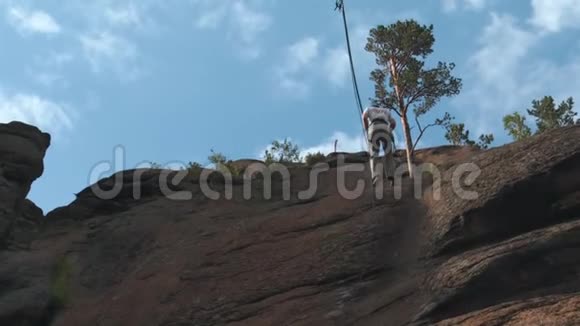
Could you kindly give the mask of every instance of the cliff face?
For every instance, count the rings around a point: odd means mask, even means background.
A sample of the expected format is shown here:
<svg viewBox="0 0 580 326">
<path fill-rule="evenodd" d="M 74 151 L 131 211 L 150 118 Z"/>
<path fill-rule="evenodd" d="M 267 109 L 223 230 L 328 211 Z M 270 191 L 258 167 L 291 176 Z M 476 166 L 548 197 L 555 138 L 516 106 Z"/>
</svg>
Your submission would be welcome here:
<svg viewBox="0 0 580 326">
<path fill-rule="evenodd" d="M 50 136 L 36 128 L 19 122 L 14 122 L 7 124 L 0 124 L 0 246 L 4 247 L 14 245 L 27 246 L 32 239 L 31 233 L 35 232 L 42 216 L 42 212 L 31 202 L 25 199 L 34 180 L 41 176 L 43 172 L 43 161 L 46 151 L 50 144 Z"/>
<path fill-rule="evenodd" d="M 164 171 L 148 170 L 125 171 L 99 182 L 100 189 L 112 189 L 119 184 L 117 196 L 109 200 L 98 197 L 89 187 L 80 192 L 73 203 L 49 213 L 44 228 L 29 250 L 1 253 L 0 278 L 7 286 L 0 293 L 0 324 L 103 325 L 453 325 L 570 325 L 579 323 L 580 280 L 580 125 L 551 132 L 524 141 L 481 152 L 452 146 L 423 150 L 417 153 L 417 163 L 432 163 L 431 171 L 441 171 L 440 179 L 425 172 L 423 179 L 403 179 L 396 191 L 386 188 L 384 198 L 373 201 L 368 185 L 362 197 L 347 200 L 336 184 L 343 166 L 337 167 L 336 155 L 329 158 L 332 168 L 317 175 L 318 190 L 312 198 L 299 199 L 297 194 L 312 184 L 309 167 L 291 168 L 291 200 L 282 200 L 282 180 L 274 178 L 272 199 L 262 198 L 263 182 L 255 180 L 252 199 L 244 200 L 242 181 L 234 177 L 232 200 L 223 199 L 223 178 L 211 176 L 212 188 L 222 191 L 222 199 L 208 200 L 199 185 L 199 175 L 193 174 L 174 184 L 159 180 L 174 180 L 177 171 L 164 178 Z M 368 171 L 346 172 L 347 189 L 355 189 L 358 180 L 368 180 Z M 191 198 L 167 198 L 167 189 L 189 193 Z M 347 162 L 365 162 L 365 155 L 350 154 Z"/>
</svg>

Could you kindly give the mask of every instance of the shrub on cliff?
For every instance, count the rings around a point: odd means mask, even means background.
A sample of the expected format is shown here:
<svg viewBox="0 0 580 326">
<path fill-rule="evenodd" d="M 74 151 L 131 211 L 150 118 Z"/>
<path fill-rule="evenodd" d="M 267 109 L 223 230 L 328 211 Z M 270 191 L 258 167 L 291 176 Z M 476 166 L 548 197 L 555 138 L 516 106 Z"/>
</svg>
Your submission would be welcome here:
<svg viewBox="0 0 580 326">
<path fill-rule="evenodd" d="M 304 157 L 305 161 L 308 166 L 312 166 L 318 163 L 325 162 L 326 160 L 326 155 L 320 152 L 316 152 L 318 153 L 309 153 Z"/>
</svg>

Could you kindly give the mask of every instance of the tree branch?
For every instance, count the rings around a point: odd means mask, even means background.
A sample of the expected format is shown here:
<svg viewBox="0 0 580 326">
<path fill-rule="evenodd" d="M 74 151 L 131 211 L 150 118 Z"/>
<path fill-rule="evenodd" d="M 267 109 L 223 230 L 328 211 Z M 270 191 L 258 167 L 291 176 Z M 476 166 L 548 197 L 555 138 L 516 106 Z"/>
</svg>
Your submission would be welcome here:
<svg viewBox="0 0 580 326">
<path fill-rule="evenodd" d="M 414 144 L 413 144 L 411 152 L 414 153 L 415 150 L 417 145 L 427 129 L 431 127 L 437 126 L 438 124 L 437 122 L 430 124 L 429 124 L 423 128 L 422 128 L 421 124 L 417 115 L 415 115 L 415 120 L 419 130 L 419 134 Z"/>
<path fill-rule="evenodd" d="M 400 118 L 402 116 L 401 112 L 398 112 L 400 111 L 395 108 L 392 108 L 392 109 Z"/>
<path fill-rule="evenodd" d="M 407 100 L 407 106 L 411 105 L 412 104 L 423 95 L 423 93 L 426 89 L 426 87 L 422 86 L 424 87 L 419 87 L 415 93 L 415 94 L 409 96 Z"/>
</svg>

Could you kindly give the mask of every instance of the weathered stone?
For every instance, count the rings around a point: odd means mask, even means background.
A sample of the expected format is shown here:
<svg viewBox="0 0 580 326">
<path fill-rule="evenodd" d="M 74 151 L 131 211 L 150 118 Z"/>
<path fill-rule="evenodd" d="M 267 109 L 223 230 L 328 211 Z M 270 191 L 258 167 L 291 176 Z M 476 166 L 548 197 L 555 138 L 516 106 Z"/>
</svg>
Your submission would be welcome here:
<svg viewBox="0 0 580 326">
<path fill-rule="evenodd" d="M 25 199 L 30 189 L 32 182 L 42 175 L 44 167 L 43 160 L 47 149 L 50 144 L 50 135 L 41 132 L 38 128 L 18 122 L 12 122 L 7 124 L 0 124 L 0 247 L 4 247 L 11 242 L 13 229 L 22 226 L 27 229 L 31 226 L 26 223 L 20 223 L 19 219 L 25 208 Z"/>
<path fill-rule="evenodd" d="M 160 170 L 126 171 L 98 182 L 104 188 L 120 184 L 120 191 L 113 199 L 101 199 L 89 188 L 82 190 L 72 204 L 48 213 L 48 221 L 28 251 L 0 253 L 0 324 L 102 325 L 265 325 L 574 325 L 579 323 L 580 281 L 580 186 L 580 126 L 552 131 L 525 141 L 483 151 L 467 147 L 447 146 L 417 151 L 416 163 L 432 163 L 444 173 L 440 186 L 436 177 L 415 188 L 414 180 L 402 179 L 400 189 L 386 188 L 385 198 L 371 200 L 371 186 L 363 187 L 363 196 L 354 199 L 344 198 L 337 185 L 337 168 L 318 175 L 319 188 L 314 197 L 302 200 L 297 194 L 309 186 L 311 167 L 291 168 L 291 200 L 261 199 L 244 200 L 242 187 L 234 182 L 233 199 L 211 200 L 203 196 L 194 177 L 173 186 L 194 192 L 192 200 L 172 200 L 162 194 L 159 181 Z M 464 190 L 478 191 L 474 200 L 461 199 L 453 189 L 452 173 L 466 162 L 478 165 L 482 174 Z M 358 181 L 368 181 L 368 170 L 349 173 L 345 177 L 351 191 Z M 63 310 L 55 310 L 55 295 L 65 293 L 69 299 Z M 364 153 L 347 154 L 351 164 L 368 160 Z M 135 188 L 144 195 L 138 199 L 134 197 Z M 274 187 L 280 188 L 280 179 L 273 179 Z M 33 230 L 33 224 L 26 224 L 22 229 Z M 427 187 L 426 193 L 414 193 Z M 216 185 L 223 181 L 215 176 Z M 435 194 L 441 190 L 441 200 Z"/>
<path fill-rule="evenodd" d="M 23 249 L 28 249 L 32 241 L 38 236 L 44 221 L 44 216 L 43 211 L 30 200 L 26 199 L 18 214 L 10 235 L 10 240 L 12 245 Z"/>
</svg>

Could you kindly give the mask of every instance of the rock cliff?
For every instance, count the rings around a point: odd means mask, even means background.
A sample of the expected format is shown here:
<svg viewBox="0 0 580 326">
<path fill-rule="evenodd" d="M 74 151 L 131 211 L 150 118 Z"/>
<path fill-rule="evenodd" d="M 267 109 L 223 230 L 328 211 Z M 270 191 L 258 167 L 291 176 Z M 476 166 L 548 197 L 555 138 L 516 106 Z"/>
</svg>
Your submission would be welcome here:
<svg viewBox="0 0 580 326">
<path fill-rule="evenodd" d="M 384 198 L 372 200 L 372 188 L 364 187 L 362 196 L 349 200 L 337 183 L 344 168 L 367 159 L 363 154 L 347 154 L 348 165 L 338 165 L 338 154 L 328 157 L 330 168 L 312 176 L 312 167 L 292 166 L 289 179 L 272 178 L 272 199 L 264 198 L 265 177 L 253 179 L 251 199 L 244 199 L 244 179 L 232 177 L 232 199 L 224 199 L 226 179 L 212 174 L 209 185 L 221 194 L 220 200 L 209 199 L 200 184 L 203 174 L 191 173 L 181 179 L 178 171 L 146 170 L 124 171 L 98 182 L 99 188 L 109 190 L 120 185 L 114 198 L 102 198 L 90 187 L 79 192 L 75 201 L 48 214 L 45 223 L 28 250 L 1 251 L 0 280 L 0 325 L 14 325 L 275 325 L 577 325 L 580 319 L 580 125 L 552 131 L 523 141 L 485 151 L 449 146 L 419 150 L 416 163 L 424 167 L 422 177 L 413 180 L 403 177 L 394 190 L 386 187 Z M 355 189 L 359 180 L 368 180 L 368 171 L 346 172 L 347 190 Z M 318 190 L 307 198 L 299 194 L 315 182 Z M 290 199 L 283 200 L 284 179 L 290 187 Z"/>
</svg>

